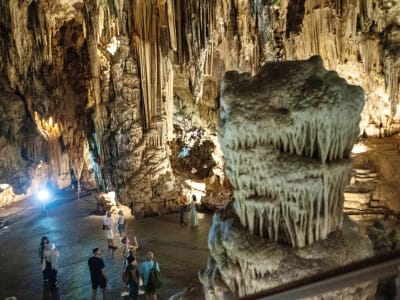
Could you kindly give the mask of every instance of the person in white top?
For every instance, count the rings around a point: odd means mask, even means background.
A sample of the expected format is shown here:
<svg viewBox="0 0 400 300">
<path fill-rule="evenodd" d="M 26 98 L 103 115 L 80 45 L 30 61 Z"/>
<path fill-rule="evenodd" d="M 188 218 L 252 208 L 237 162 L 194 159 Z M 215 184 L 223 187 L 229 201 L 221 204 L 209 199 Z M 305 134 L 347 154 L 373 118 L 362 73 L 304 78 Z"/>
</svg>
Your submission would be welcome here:
<svg viewBox="0 0 400 300">
<path fill-rule="evenodd" d="M 114 244 L 114 235 L 113 231 L 114 225 L 114 220 L 113 220 L 111 215 L 111 211 L 107 211 L 104 221 L 106 238 L 107 238 L 108 246 L 111 249 L 117 249 L 117 248 Z"/>
</svg>

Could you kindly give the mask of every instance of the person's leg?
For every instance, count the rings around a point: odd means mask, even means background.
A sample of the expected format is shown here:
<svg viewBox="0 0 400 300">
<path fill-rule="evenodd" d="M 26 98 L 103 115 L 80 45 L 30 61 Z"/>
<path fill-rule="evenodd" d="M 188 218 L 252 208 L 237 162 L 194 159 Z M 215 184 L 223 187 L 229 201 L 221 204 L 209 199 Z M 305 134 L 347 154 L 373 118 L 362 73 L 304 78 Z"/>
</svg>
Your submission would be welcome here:
<svg viewBox="0 0 400 300">
<path fill-rule="evenodd" d="M 184 213 L 182 205 L 180 208 L 180 222 L 182 226 L 184 223 Z"/>
<path fill-rule="evenodd" d="M 103 289 L 102 287 L 102 292 L 103 300 L 106 300 L 106 287 L 104 287 Z"/>
<path fill-rule="evenodd" d="M 57 270 L 53 270 L 54 274 L 54 288 L 58 288 L 57 272 Z"/>
<path fill-rule="evenodd" d="M 55 270 L 51 269 L 49 271 L 49 280 L 50 288 L 53 289 L 55 285 Z"/>
<path fill-rule="evenodd" d="M 92 289 L 92 295 L 91 300 L 96 300 L 97 289 Z"/>
</svg>

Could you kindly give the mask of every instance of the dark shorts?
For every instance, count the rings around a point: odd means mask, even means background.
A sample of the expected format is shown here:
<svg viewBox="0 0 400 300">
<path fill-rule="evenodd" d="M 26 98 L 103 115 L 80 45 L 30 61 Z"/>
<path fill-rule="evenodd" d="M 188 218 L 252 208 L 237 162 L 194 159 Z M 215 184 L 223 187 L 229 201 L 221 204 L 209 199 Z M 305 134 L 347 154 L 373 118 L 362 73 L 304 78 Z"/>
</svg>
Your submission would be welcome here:
<svg viewBox="0 0 400 300">
<path fill-rule="evenodd" d="M 95 290 L 99 287 L 102 289 L 106 288 L 106 280 L 103 278 L 92 278 L 92 289 Z"/>
<path fill-rule="evenodd" d="M 156 289 L 153 288 L 148 285 L 144 286 L 144 287 L 146 295 L 152 295 L 156 294 Z"/>
</svg>

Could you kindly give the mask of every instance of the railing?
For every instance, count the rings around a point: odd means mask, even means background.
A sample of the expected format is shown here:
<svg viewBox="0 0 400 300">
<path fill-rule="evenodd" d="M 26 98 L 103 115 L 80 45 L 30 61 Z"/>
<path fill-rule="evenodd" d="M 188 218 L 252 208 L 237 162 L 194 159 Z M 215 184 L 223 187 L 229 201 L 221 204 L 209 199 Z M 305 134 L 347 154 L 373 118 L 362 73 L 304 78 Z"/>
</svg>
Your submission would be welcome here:
<svg viewBox="0 0 400 300">
<path fill-rule="evenodd" d="M 400 299 L 400 251 L 398 250 L 358 261 L 344 266 L 295 281 L 258 293 L 240 298 L 240 300 L 258 300 L 262 299 L 267 300 L 282 300 L 299 299 L 308 297 L 317 296 L 329 291 L 341 289 L 370 281 L 377 281 L 385 278 L 397 276 L 396 281 L 396 295 L 393 299 Z"/>
</svg>

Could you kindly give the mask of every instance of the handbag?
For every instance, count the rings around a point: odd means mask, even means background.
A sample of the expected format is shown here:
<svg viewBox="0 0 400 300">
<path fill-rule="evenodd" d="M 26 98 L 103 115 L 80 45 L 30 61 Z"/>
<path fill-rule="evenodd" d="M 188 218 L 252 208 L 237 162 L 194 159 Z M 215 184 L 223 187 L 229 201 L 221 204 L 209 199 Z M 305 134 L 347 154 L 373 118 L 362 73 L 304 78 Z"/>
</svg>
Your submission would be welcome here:
<svg viewBox="0 0 400 300">
<path fill-rule="evenodd" d="M 105 230 L 106 229 L 106 225 L 104 223 L 102 229 Z"/>
</svg>

